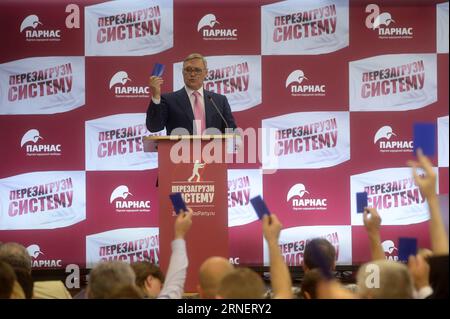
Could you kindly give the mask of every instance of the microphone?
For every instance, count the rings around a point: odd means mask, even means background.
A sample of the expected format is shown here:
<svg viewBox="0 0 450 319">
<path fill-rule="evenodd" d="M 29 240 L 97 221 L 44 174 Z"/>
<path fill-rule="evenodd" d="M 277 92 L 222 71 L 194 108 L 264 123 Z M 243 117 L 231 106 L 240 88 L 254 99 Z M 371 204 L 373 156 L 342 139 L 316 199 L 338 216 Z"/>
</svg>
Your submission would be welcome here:
<svg viewBox="0 0 450 319">
<path fill-rule="evenodd" d="M 207 96 L 209 100 L 210 100 L 217 112 L 219 114 L 226 126 L 226 132 L 229 127 L 228 123 L 220 111 L 218 107 L 212 97 L 208 94 Z M 233 138 L 233 145 L 232 143 L 233 150 L 230 152 L 232 153 L 236 152 L 237 148 L 239 148 L 239 142 L 237 145 L 236 141 L 236 137 Z"/>
<path fill-rule="evenodd" d="M 207 95 L 208 98 L 213 105 L 217 112 L 220 116 L 225 124 L 227 129 L 229 129 L 229 127 L 228 123 L 220 111 L 218 107 L 213 99 L 210 95 Z"/>
</svg>

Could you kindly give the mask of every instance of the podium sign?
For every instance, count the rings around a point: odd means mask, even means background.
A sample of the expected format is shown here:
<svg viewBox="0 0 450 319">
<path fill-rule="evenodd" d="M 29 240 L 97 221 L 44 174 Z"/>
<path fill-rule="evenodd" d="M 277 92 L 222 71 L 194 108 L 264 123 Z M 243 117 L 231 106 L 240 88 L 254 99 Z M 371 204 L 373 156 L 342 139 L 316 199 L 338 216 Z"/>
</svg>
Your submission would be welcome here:
<svg viewBox="0 0 450 319">
<path fill-rule="evenodd" d="M 227 166 L 224 160 L 226 148 L 225 138 L 208 139 L 192 136 L 186 136 L 176 139 L 172 137 L 153 137 L 158 142 L 158 182 L 159 191 L 160 263 L 161 268 L 166 271 L 168 267 L 171 253 L 171 243 L 174 238 L 174 223 L 176 216 L 169 198 L 170 193 L 181 192 L 187 206 L 191 208 L 194 213 L 192 226 L 186 237 L 187 249 L 189 262 L 185 292 L 197 292 L 198 274 L 200 266 L 207 257 L 216 256 L 229 257 L 228 235 Z M 190 150 L 189 154 L 183 153 L 185 161 L 177 164 L 171 156 L 171 149 L 174 155 L 174 149 L 182 150 Z M 221 157 L 206 151 L 205 147 L 209 149 L 220 150 Z M 216 162 L 213 158 L 221 159 Z"/>
</svg>

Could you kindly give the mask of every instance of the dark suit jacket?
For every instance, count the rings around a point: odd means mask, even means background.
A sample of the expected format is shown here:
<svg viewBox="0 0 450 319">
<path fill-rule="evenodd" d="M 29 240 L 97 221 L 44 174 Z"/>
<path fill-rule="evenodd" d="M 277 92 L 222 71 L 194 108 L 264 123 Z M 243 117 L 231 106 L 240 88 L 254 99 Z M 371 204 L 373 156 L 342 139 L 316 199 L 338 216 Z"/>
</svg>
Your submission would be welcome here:
<svg viewBox="0 0 450 319">
<path fill-rule="evenodd" d="M 147 111 L 146 126 L 150 132 L 157 132 L 166 128 L 168 136 L 174 128 L 186 128 L 192 136 L 193 132 L 193 126 L 194 116 L 191 104 L 185 88 L 183 88 L 175 92 L 161 95 L 161 100 L 160 104 L 154 104 L 151 100 Z M 229 128 L 236 128 L 236 124 L 231 112 L 230 106 L 226 97 L 215 93 L 204 90 L 204 99 L 206 123 L 205 128 L 216 128 L 224 134 L 226 125 L 211 102 L 208 97 L 212 98 L 228 124 Z"/>
</svg>

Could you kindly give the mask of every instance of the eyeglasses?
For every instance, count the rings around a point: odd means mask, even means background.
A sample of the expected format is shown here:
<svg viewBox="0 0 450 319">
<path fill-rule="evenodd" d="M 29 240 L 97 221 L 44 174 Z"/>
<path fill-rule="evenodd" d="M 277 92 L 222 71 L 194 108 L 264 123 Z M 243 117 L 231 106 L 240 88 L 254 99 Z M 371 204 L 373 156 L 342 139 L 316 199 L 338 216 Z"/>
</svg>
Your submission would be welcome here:
<svg viewBox="0 0 450 319">
<path fill-rule="evenodd" d="M 203 69 L 199 68 L 194 68 L 188 67 L 183 69 L 183 72 L 189 74 L 194 73 L 196 75 L 200 75 L 203 71 Z"/>
</svg>

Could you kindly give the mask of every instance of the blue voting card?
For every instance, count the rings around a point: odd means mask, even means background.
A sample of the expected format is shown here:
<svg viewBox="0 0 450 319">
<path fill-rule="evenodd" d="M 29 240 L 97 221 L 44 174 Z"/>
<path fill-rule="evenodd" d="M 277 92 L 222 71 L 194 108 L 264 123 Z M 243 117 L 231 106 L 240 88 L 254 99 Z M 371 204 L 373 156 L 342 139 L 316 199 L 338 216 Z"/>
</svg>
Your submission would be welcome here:
<svg viewBox="0 0 450 319">
<path fill-rule="evenodd" d="M 270 212 L 267 207 L 264 201 L 261 197 L 262 196 L 258 196 L 256 197 L 255 197 L 250 200 L 252 205 L 256 212 L 259 218 L 261 221 L 264 215 L 269 215 L 270 217 Z"/>
<path fill-rule="evenodd" d="M 173 193 L 169 195 L 169 196 L 171 200 L 176 214 L 178 215 L 180 212 L 180 210 L 185 211 L 187 211 L 187 208 L 183 199 L 180 192 L 177 193 Z"/>
<path fill-rule="evenodd" d="M 368 207 L 368 193 L 366 192 L 360 192 L 356 193 L 356 199 L 357 209 L 357 213 L 363 213 L 365 208 Z"/>
<path fill-rule="evenodd" d="M 410 255 L 416 255 L 417 253 L 417 239 L 415 238 L 400 237 L 398 243 L 398 253 L 399 261 L 402 262 L 407 263 Z"/>
<path fill-rule="evenodd" d="M 155 63 L 153 70 L 151 75 L 161 77 L 163 75 L 165 67 L 164 65 L 159 63 Z"/>
<path fill-rule="evenodd" d="M 415 154 L 417 149 L 422 149 L 424 155 L 429 156 L 434 156 L 436 152 L 436 125 L 433 123 L 414 123 L 413 134 L 413 148 Z"/>
</svg>

